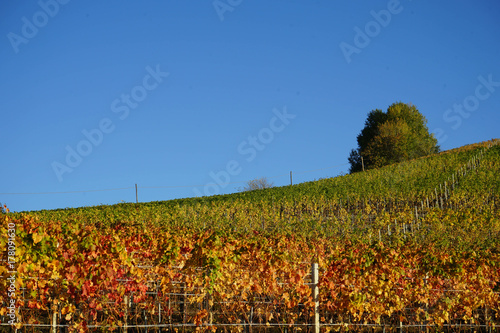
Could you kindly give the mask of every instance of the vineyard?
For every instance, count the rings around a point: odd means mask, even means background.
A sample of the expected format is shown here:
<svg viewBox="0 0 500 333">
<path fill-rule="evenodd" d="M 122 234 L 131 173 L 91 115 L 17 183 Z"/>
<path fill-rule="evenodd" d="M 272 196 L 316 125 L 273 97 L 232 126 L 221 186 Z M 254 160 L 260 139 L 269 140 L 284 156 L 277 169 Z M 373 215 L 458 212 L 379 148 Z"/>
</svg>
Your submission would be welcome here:
<svg viewBox="0 0 500 333">
<path fill-rule="evenodd" d="M 75 332 L 114 331 L 118 332 L 201 331 L 275 332 L 280 331 L 391 331 L 395 332 L 446 331 L 496 331 L 500 323 L 500 151 L 498 139 L 440 153 L 432 156 L 364 172 L 295 185 L 227 195 L 156 202 L 17 213 L 0 212 L 0 244 L 3 251 L 0 269 L 0 330 L 8 331 L 13 326 L 23 332 Z"/>
</svg>

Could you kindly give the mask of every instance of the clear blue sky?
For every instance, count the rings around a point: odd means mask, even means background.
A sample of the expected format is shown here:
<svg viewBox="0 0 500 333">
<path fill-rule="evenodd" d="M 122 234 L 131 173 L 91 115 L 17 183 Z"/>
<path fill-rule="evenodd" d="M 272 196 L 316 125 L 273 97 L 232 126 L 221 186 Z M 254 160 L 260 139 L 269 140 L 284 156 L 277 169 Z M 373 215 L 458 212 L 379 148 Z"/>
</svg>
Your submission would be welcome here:
<svg viewBox="0 0 500 333">
<path fill-rule="evenodd" d="M 134 183 L 139 185 L 139 201 L 154 201 L 208 194 L 234 192 L 248 180 L 265 176 L 276 185 L 289 184 L 289 171 L 294 172 L 294 183 L 334 176 L 348 171 L 347 158 L 370 110 L 386 108 L 396 101 L 412 103 L 427 117 L 429 129 L 437 134 L 442 148 L 447 149 L 499 137 L 500 75 L 500 3 L 496 1 L 333 1 L 329 0 L 109 1 L 42 0 L 38 1 L 3 1 L 0 5 L 0 27 L 2 38 L 0 50 L 1 126 L 0 201 L 15 211 L 72 207 L 135 201 Z M 118 189 L 122 190 L 75 193 L 7 194 Z"/>
</svg>

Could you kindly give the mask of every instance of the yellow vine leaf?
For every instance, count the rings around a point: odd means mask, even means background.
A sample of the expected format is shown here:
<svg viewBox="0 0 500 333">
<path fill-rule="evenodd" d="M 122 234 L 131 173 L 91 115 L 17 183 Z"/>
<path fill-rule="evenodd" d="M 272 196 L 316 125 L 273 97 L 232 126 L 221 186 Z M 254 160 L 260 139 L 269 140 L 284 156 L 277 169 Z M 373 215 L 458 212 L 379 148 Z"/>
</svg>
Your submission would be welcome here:
<svg viewBox="0 0 500 333">
<path fill-rule="evenodd" d="M 43 235 L 35 233 L 32 234 L 33 240 L 33 242 L 36 244 L 40 242 L 41 242 L 42 238 L 43 240 Z"/>
</svg>

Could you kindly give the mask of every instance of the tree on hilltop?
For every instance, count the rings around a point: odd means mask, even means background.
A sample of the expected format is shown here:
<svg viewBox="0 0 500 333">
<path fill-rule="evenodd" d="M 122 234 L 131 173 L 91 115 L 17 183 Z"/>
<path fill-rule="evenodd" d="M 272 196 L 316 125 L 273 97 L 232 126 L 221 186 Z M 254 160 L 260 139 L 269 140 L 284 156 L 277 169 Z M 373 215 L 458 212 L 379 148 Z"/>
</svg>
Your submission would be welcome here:
<svg viewBox="0 0 500 333">
<path fill-rule="evenodd" d="M 254 179 L 247 182 L 245 187 L 239 190 L 244 191 L 251 191 L 260 189 L 264 189 L 273 187 L 273 183 L 268 181 L 269 180 L 265 177 L 261 177 L 263 178 Z"/>
<path fill-rule="evenodd" d="M 370 112 L 365 122 L 365 126 L 357 137 L 358 148 L 352 150 L 348 159 L 350 164 L 350 173 L 358 172 L 363 170 L 376 168 L 436 153 L 440 150 L 434 135 L 429 133 L 427 126 L 427 120 L 418 110 L 414 105 L 399 102 L 391 105 L 386 112 L 377 109 Z"/>
</svg>

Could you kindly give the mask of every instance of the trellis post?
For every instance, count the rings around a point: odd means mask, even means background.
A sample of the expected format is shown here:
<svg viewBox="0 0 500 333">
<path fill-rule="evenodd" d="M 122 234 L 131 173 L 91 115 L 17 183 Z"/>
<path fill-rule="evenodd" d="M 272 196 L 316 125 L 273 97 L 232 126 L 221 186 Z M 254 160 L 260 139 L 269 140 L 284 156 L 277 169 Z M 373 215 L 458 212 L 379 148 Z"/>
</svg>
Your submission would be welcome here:
<svg viewBox="0 0 500 333">
<path fill-rule="evenodd" d="M 135 185 L 135 189 L 136 199 L 136 203 L 138 203 L 138 188 L 136 183 Z"/>
<path fill-rule="evenodd" d="M 58 306 L 56 302 L 54 300 L 54 302 L 52 305 L 52 328 L 51 332 L 53 333 L 57 333 L 57 322 Z M 17 333 L 17 328 L 16 331 Z"/>
<path fill-rule="evenodd" d="M 319 306 L 319 291 L 318 284 L 319 280 L 318 271 L 318 264 L 316 263 L 312 263 L 311 271 L 312 281 L 312 297 L 314 304 L 314 332 L 316 333 L 320 333 L 320 327 Z"/>
<path fill-rule="evenodd" d="M 124 307 L 125 305 L 124 314 L 124 321 L 123 328 L 122 332 L 127 333 L 128 331 L 128 313 L 129 301 L 129 297 L 128 295 L 124 295 Z"/>
</svg>

